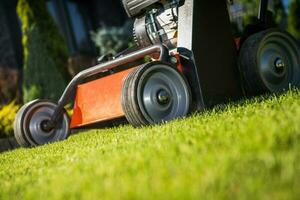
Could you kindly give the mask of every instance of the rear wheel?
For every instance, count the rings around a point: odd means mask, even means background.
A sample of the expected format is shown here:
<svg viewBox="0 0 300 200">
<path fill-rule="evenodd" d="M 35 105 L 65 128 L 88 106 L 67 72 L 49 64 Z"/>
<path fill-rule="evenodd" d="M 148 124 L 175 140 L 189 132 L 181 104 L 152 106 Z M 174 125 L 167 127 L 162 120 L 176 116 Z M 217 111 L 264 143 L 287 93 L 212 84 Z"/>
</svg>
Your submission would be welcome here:
<svg viewBox="0 0 300 200">
<path fill-rule="evenodd" d="M 270 29 L 255 34 L 249 37 L 242 46 L 239 58 L 239 65 L 245 88 L 246 93 L 249 95 L 255 95 L 267 92 L 275 93 L 285 91 L 292 87 L 300 87 L 300 49 L 296 41 L 289 33 L 274 29 Z"/>
<path fill-rule="evenodd" d="M 15 137 L 17 141 L 21 146 L 25 147 L 29 147 L 42 145 L 66 139 L 69 135 L 70 130 L 69 129 L 69 118 L 66 112 L 64 111 L 61 118 L 58 123 L 56 127 L 50 130 L 46 130 L 43 128 L 43 124 L 50 120 L 53 113 L 57 105 L 48 101 L 39 100 L 35 100 L 24 105 L 18 112 L 15 119 L 14 126 L 14 131 Z"/>
<path fill-rule="evenodd" d="M 150 62 L 139 67 L 128 76 L 124 82 L 122 94 L 122 104 L 123 110 L 127 119 L 133 126 L 138 127 L 147 125 L 160 123 L 188 115 L 191 101 L 191 94 L 189 86 L 183 76 L 175 69 L 167 64 L 160 62 Z"/>
</svg>

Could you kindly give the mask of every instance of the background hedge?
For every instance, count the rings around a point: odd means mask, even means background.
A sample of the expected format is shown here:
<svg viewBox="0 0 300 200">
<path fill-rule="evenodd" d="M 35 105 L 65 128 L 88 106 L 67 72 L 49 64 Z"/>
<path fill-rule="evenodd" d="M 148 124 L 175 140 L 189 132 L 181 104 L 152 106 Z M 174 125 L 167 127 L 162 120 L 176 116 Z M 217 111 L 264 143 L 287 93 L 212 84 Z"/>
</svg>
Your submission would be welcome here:
<svg viewBox="0 0 300 200">
<path fill-rule="evenodd" d="M 67 58 L 68 56 L 65 42 L 53 20 L 47 10 L 45 0 L 19 0 L 17 7 L 17 11 L 22 23 L 22 27 L 23 37 L 22 41 L 24 49 L 24 73 L 23 82 L 24 102 L 27 102 L 37 98 L 50 98 L 56 100 L 61 94 L 69 78 L 67 67 Z"/>
</svg>

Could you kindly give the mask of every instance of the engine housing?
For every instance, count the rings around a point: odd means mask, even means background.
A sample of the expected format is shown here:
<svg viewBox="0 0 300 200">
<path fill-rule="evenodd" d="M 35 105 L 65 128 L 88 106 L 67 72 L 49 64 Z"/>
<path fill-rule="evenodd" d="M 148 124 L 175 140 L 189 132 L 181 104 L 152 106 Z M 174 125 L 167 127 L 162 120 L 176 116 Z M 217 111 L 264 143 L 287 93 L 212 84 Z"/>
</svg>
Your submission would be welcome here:
<svg viewBox="0 0 300 200">
<path fill-rule="evenodd" d="M 129 17 L 135 17 L 144 13 L 149 7 L 150 6 L 162 0 L 122 0 L 125 10 Z"/>
<path fill-rule="evenodd" d="M 177 44 L 178 19 L 178 8 L 180 1 L 178 0 L 172 0 L 158 7 L 153 8 L 147 12 L 143 15 L 136 18 L 134 25 L 134 38 L 138 46 L 142 47 L 146 47 L 154 44 L 161 43 L 165 45 L 171 49 L 176 48 Z"/>
</svg>

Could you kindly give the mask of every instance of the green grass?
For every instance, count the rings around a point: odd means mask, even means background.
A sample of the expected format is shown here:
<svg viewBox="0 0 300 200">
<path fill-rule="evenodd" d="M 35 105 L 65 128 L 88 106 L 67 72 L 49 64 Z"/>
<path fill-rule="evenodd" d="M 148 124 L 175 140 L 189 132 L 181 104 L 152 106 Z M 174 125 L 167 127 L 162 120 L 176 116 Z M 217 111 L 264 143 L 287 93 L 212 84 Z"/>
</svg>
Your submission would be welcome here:
<svg viewBox="0 0 300 200">
<path fill-rule="evenodd" d="M 71 137 L 66 141 L 32 149 L 21 149 L 11 152 L 0 154 L 0 199 L 140 199 L 278 199 L 300 199 L 300 92 L 294 91 L 278 97 L 260 98 L 236 105 L 232 105 L 159 126 L 137 129 L 127 126 L 104 130 L 93 130 Z"/>
</svg>

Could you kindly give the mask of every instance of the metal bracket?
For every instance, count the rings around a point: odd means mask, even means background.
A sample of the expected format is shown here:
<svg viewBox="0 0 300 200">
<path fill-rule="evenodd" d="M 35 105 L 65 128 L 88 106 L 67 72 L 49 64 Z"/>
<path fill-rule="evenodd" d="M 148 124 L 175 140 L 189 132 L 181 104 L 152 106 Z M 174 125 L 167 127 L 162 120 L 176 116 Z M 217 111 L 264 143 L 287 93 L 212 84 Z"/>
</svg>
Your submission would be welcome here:
<svg viewBox="0 0 300 200">
<path fill-rule="evenodd" d="M 195 69 L 197 81 L 192 81 L 198 85 L 192 85 L 192 87 L 199 88 L 197 93 L 202 96 L 198 101 L 198 110 L 200 110 L 230 101 L 239 99 L 243 96 L 240 81 L 237 63 L 237 50 L 233 38 L 228 10 L 227 7 L 227 1 L 213 0 L 186 0 L 183 6 L 179 7 L 178 20 L 179 18 L 178 29 L 178 49 L 185 49 L 185 52 L 190 51 L 189 55 L 192 55 Z"/>
<path fill-rule="evenodd" d="M 260 0 L 260 3 L 258 17 L 259 21 L 263 23 L 264 25 L 266 22 L 267 18 L 267 14 L 268 10 L 269 0 Z"/>
</svg>

